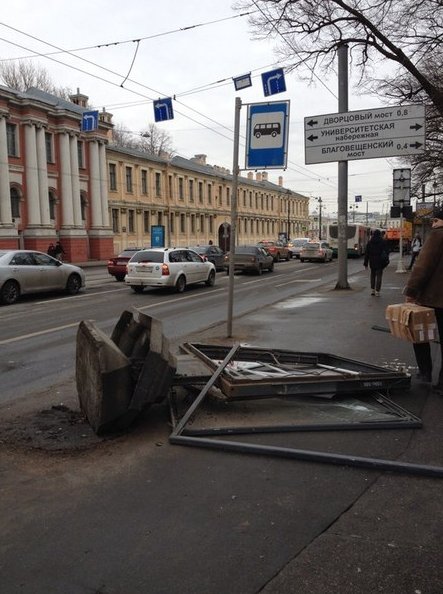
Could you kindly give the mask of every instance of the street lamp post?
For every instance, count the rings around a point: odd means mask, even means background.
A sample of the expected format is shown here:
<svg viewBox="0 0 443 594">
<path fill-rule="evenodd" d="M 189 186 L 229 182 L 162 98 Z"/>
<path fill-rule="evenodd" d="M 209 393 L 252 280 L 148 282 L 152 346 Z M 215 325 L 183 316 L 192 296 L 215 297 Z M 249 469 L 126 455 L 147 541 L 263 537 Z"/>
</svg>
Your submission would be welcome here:
<svg viewBox="0 0 443 594">
<path fill-rule="evenodd" d="M 322 202 L 323 202 L 321 197 L 319 197 L 315 199 L 318 201 L 319 205 L 319 240 L 323 239 L 322 238 Z"/>
</svg>

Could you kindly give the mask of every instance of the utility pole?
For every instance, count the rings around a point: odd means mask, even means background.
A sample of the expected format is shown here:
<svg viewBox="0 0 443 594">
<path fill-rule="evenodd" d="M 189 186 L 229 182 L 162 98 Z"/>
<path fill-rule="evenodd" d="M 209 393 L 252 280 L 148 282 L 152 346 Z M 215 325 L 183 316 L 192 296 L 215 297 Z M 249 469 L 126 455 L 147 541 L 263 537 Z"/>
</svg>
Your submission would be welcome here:
<svg viewBox="0 0 443 594">
<path fill-rule="evenodd" d="M 317 199 L 319 203 L 319 240 L 323 239 L 322 238 L 322 198 L 320 197 Z"/>
<path fill-rule="evenodd" d="M 348 161 L 339 161 L 338 166 L 338 280 L 335 289 L 350 289 L 347 277 L 347 232 L 348 188 Z M 337 53 L 338 57 L 338 112 L 348 112 L 348 47 L 345 43 L 339 46 Z"/>
</svg>

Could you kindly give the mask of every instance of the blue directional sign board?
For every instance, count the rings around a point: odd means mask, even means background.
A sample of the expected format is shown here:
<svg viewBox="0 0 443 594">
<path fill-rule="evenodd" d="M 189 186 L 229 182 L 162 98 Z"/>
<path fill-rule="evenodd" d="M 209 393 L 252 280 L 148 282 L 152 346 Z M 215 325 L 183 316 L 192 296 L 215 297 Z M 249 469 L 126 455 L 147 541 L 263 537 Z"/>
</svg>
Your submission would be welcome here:
<svg viewBox="0 0 443 594">
<path fill-rule="evenodd" d="M 165 247 L 165 229 L 164 225 L 152 225 L 151 228 L 151 248 L 158 247 Z"/>
<path fill-rule="evenodd" d="M 287 168 L 287 153 L 289 126 L 289 101 L 248 104 L 246 147 L 245 169 Z"/>
<path fill-rule="evenodd" d="M 172 103 L 172 98 L 163 98 L 157 100 L 153 102 L 154 110 L 154 114 L 155 122 L 158 122 L 173 119 L 174 117 Z"/>
<path fill-rule="evenodd" d="M 98 125 L 99 113 L 98 111 L 91 111 L 87 112 L 84 112 L 82 116 L 81 131 L 85 132 L 89 132 L 98 129 Z"/>
<path fill-rule="evenodd" d="M 283 69 L 279 68 L 262 74 L 262 80 L 264 92 L 264 96 L 268 96 L 280 93 L 286 91 L 286 87 Z"/>
</svg>

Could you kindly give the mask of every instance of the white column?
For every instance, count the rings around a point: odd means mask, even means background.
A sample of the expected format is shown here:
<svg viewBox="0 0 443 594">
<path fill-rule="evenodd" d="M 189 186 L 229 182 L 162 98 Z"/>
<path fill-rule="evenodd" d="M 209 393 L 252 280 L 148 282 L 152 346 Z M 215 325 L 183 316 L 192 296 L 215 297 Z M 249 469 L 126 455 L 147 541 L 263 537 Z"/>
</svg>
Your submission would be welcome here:
<svg viewBox="0 0 443 594">
<path fill-rule="evenodd" d="M 50 226 L 50 212 L 49 208 L 48 185 L 47 162 L 45 136 L 45 129 L 41 126 L 36 129 L 36 142 L 37 156 L 38 178 L 39 203 L 41 223 L 46 226 Z"/>
<path fill-rule="evenodd" d="M 10 183 L 8 157 L 7 141 L 6 124 L 6 119 L 0 116 L 0 225 L 12 225 L 12 217 L 10 195 Z"/>
<path fill-rule="evenodd" d="M 74 223 L 77 228 L 82 226 L 81 210 L 80 189 L 79 173 L 78 152 L 77 136 L 73 134 L 70 138 L 70 160 L 71 170 L 72 192 L 73 209 Z"/>
<path fill-rule="evenodd" d="M 107 176 L 106 153 L 105 144 L 100 142 L 99 147 L 100 178 L 101 192 L 101 201 L 102 219 L 102 223 L 105 227 L 109 227 L 108 193 Z"/>
<path fill-rule="evenodd" d="M 91 140 L 89 143 L 90 159 L 90 182 L 91 194 L 90 198 L 92 218 L 92 227 L 102 227 L 103 225 L 102 217 L 101 196 L 100 173 L 100 165 L 98 144 L 96 140 Z"/>
<path fill-rule="evenodd" d="M 72 192 L 71 172 L 70 149 L 70 142 L 68 132 L 63 132 L 59 135 L 60 145 L 60 158 L 62 202 L 62 226 L 67 227 L 72 227 L 74 223 Z"/>
<path fill-rule="evenodd" d="M 25 157 L 26 193 L 26 199 L 28 218 L 28 222 L 30 226 L 34 226 L 42 224 L 41 223 L 39 192 L 38 166 L 37 159 L 37 149 L 35 125 L 28 121 L 25 126 Z"/>
</svg>

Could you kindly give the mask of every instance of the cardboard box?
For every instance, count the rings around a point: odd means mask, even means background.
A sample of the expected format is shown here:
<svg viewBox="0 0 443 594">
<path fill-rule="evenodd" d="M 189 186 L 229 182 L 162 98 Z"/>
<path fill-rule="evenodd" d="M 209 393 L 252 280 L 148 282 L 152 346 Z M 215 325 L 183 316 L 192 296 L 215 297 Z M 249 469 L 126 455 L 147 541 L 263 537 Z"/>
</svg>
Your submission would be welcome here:
<svg viewBox="0 0 443 594">
<path fill-rule="evenodd" d="M 388 321 L 390 329 L 392 335 L 404 340 L 415 343 L 419 343 L 428 342 L 436 338 L 436 322 L 434 309 L 410 303 L 402 303 L 387 306 L 385 316 Z"/>
</svg>

